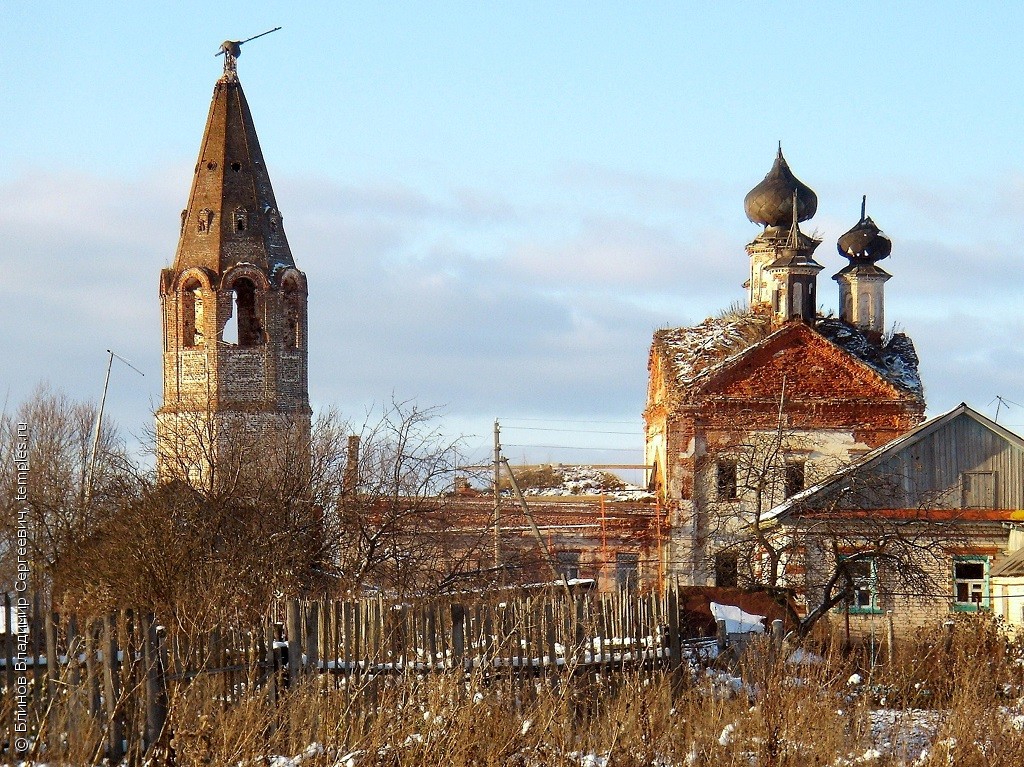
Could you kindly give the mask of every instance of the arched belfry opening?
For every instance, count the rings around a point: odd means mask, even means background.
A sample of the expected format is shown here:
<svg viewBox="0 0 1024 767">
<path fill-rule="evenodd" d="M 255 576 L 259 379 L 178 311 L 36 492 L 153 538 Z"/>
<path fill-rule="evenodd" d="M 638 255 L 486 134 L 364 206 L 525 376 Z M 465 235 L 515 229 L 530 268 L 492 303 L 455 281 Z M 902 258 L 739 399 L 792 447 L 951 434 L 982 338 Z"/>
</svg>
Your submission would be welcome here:
<svg viewBox="0 0 1024 767">
<path fill-rule="evenodd" d="M 257 288 L 253 281 L 245 277 L 240 277 L 234 281 L 231 287 L 231 313 L 227 320 L 222 337 L 223 342 L 241 347 L 253 347 L 262 344 L 264 339 L 263 327 L 258 315 L 257 306 Z"/>
<path fill-rule="evenodd" d="M 302 349 L 304 345 L 305 319 L 304 315 L 305 297 L 297 278 L 294 274 L 290 274 L 284 280 L 282 286 L 284 301 L 285 324 L 283 339 L 283 345 L 286 349 L 293 350 Z"/>
<path fill-rule="evenodd" d="M 180 296 L 182 331 L 182 345 L 187 348 L 202 348 L 205 344 L 205 319 L 202 287 L 198 280 L 193 279 L 183 285 Z"/>
</svg>

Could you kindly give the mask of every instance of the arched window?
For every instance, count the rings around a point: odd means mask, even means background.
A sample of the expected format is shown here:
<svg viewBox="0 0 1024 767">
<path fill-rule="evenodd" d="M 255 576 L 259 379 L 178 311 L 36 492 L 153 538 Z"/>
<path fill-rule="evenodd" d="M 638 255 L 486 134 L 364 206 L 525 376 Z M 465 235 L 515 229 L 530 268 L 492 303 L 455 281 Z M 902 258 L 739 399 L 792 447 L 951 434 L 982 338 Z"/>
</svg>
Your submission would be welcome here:
<svg viewBox="0 0 1024 767">
<path fill-rule="evenodd" d="M 803 284 L 794 280 L 792 287 L 791 317 L 803 317 Z"/>
<path fill-rule="evenodd" d="M 225 343 L 235 344 L 240 347 L 251 347 L 263 343 L 263 328 L 256 311 L 256 286 L 249 278 L 242 278 L 236 279 L 232 286 L 232 313 L 225 325 L 223 339 Z"/>
<path fill-rule="evenodd" d="M 234 227 L 236 232 L 244 232 L 248 227 L 248 213 L 245 208 L 239 207 L 234 212 Z"/>
<path fill-rule="evenodd" d="M 189 348 L 203 347 L 204 343 L 204 311 L 201 285 L 193 279 L 182 288 L 181 297 L 182 329 L 182 346 Z"/>
<path fill-rule="evenodd" d="M 285 336 L 283 340 L 284 347 L 288 349 L 301 349 L 303 345 L 303 325 L 302 320 L 303 296 L 296 279 L 290 276 L 285 278 L 283 285 L 285 318 Z"/>
</svg>

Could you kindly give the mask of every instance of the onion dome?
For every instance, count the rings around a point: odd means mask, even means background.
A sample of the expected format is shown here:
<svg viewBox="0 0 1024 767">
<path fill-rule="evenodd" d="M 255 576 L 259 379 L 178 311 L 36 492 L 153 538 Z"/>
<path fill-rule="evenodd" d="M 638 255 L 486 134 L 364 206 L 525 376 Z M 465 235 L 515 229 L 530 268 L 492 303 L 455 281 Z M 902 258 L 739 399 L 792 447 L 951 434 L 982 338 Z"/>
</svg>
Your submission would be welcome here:
<svg viewBox="0 0 1024 767">
<path fill-rule="evenodd" d="M 866 214 L 866 195 L 862 199 L 861 218 L 857 224 L 838 239 L 837 246 L 839 253 L 852 261 L 869 262 L 874 262 L 890 256 L 892 246 L 892 242 Z"/>
<path fill-rule="evenodd" d="M 774 164 L 764 179 L 745 196 L 744 203 L 745 212 L 749 220 L 767 227 L 778 227 L 787 226 L 793 221 L 793 205 L 796 198 L 797 221 L 806 221 L 815 214 L 817 206 L 817 197 L 813 190 L 794 176 L 783 155 L 780 145 Z"/>
</svg>

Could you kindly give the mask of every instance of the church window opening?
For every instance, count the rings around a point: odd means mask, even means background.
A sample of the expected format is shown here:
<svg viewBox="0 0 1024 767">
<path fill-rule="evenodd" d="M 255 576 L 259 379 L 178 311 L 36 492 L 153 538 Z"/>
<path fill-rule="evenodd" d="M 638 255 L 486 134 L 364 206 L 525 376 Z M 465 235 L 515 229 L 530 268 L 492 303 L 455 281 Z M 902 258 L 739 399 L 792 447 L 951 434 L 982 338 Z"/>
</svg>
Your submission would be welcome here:
<svg viewBox="0 0 1024 767">
<path fill-rule="evenodd" d="M 247 229 L 248 219 L 248 212 L 243 208 L 237 208 L 234 213 L 234 217 L 235 231 L 242 232 Z"/>
<path fill-rule="evenodd" d="M 232 171 L 236 172 L 240 171 L 241 167 L 240 163 L 236 161 L 237 162 L 232 162 L 230 168 L 231 166 Z"/>
<path fill-rule="evenodd" d="M 730 588 L 738 586 L 738 555 L 734 552 L 720 552 L 715 555 L 715 583 L 716 587 L 723 587 Z"/>
<path fill-rule="evenodd" d="M 722 500 L 729 500 L 736 499 L 738 495 L 737 490 L 737 463 L 733 460 L 722 460 L 717 462 L 716 467 L 716 483 L 717 497 Z"/>
<path fill-rule="evenodd" d="M 556 566 L 559 576 L 571 580 L 580 578 L 580 564 L 581 552 L 577 551 L 560 551 L 555 554 L 556 562 Z"/>
<path fill-rule="evenodd" d="M 803 317 L 803 285 L 799 282 L 794 282 L 792 286 L 791 317 Z"/>
<path fill-rule="evenodd" d="M 788 498 L 802 491 L 805 487 L 805 462 L 788 462 L 785 467 L 784 487 L 785 497 Z"/>
<path fill-rule="evenodd" d="M 225 326 L 223 340 L 227 343 L 234 344 L 240 347 L 249 347 L 261 344 L 263 340 L 263 329 L 256 312 L 256 289 L 254 283 L 250 280 L 243 277 L 234 282 L 232 289 L 232 313 Z"/>
<path fill-rule="evenodd" d="M 293 279 L 287 279 L 284 284 L 284 297 L 286 325 L 285 329 L 284 346 L 288 349 L 302 349 L 302 295 Z"/>
<path fill-rule="evenodd" d="M 616 553 L 616 585 L 619 590 L 628 591 L 635 590 L 639 584 L 639 555 L 634 553 Z"/>
<path fill-rule="evenodd" d="M 183 333 L 183 346 L 189 348 L 203 347 L 204 343 L 204 319 L 203 300 L 201 286 L 193 281 L 184 287 L 181 294 Z"/>
</svg>

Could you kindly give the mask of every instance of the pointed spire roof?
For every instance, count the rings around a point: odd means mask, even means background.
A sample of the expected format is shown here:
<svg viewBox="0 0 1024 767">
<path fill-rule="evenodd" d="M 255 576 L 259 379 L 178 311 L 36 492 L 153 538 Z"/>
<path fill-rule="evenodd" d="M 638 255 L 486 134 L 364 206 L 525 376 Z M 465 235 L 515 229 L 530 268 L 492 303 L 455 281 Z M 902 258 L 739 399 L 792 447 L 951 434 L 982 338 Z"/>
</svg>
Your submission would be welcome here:
<svg viewBox="0 0 1024 767">
<path fill-rule="evenodd" d="M 179 272 L 190 267 L 203 267 L 221 275 L 237 263 L 251 263 L 269 273 L 281 266 L 294 266 L 270 179 L 262 154 L 250 110 L 235 70 L 235 58 L 230 50 L 225 50 L 225 70 L 215 87 L 203 137 L 187 207 L 182 213 L 181 233 L 173 267 Z"/>
</svg>

